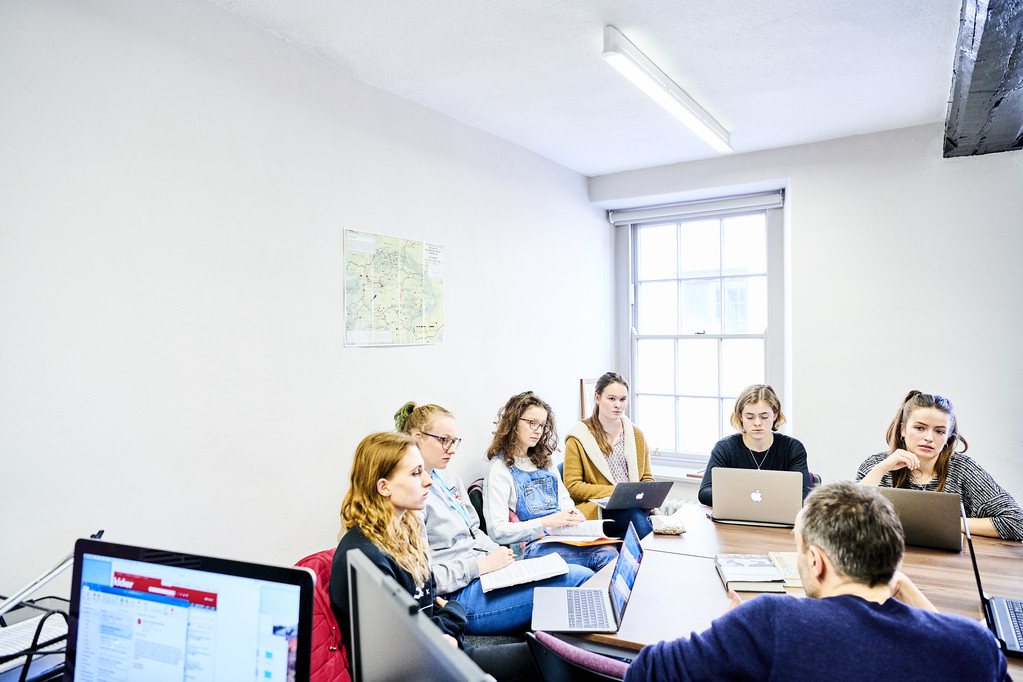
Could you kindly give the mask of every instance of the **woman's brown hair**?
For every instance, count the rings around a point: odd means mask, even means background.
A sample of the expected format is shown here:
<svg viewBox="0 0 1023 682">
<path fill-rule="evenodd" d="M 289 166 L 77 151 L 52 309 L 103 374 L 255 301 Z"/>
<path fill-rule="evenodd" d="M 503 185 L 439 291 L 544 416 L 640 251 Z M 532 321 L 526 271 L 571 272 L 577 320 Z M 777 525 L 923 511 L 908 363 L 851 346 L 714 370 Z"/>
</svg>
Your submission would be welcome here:
<svg viewBox="0 0 1023 682">
<path fill-rule="evenodd" d="M 952 403 L 946 398 L 939 395 L 926 394 L 913 389 L 906 396 L 886 432 L 886 438 L 889 445 L 889 455 L 899 449 L 907 449 L 902 430 L 916 410 L 923 408 L 933 408 L 945 413 L 949 418 L 948 439 L 937 457 L 933 471 L 939 482 L 936 491 L 944 491 L 950 458 L 959 442 L 963 448 L 957 452 L 964 453 L 968 448 L 968 442 L 959 433 Z M 893 487 L 908 487 L 909 471 L 906 467 L 891 472 Z"/>
<path fill-rule="evenodd" d="M 537 468 L 550 468 L 552 461 L 551 454 L 557 449 L 558 441 L 553 412 L 548 404 L 531 391 L 526 391 L 510 398 L 498 414 L 496 430 L 491 444 L 486 453 L 489 460 L 500 456 L 507 467 L 514 466 L 514 455 L 516 451 L 518 422 L 527 408 L 534 406 L 540 407 L 548 413 L 540 438 L 536 444 L 528 449 L 526 454 Z"/>
</svg>

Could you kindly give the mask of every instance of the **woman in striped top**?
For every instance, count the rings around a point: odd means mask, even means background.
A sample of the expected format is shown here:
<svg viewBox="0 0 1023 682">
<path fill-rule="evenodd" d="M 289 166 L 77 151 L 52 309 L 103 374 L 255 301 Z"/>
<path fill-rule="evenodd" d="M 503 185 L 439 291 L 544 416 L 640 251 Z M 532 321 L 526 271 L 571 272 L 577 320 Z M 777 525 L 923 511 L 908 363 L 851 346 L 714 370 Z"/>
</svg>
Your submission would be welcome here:
<svg viewBox="0 0 1023 682">
<path fill-rule="evenodd" d="M 959 431 L 951 402 L 943 396 L 926 394 L 914 390 L 909 392 L 889 426 L 886 434 L 889 450 L 868 457 L 859 467 L 856 478 L 861 484 L 955 493 L 960 495 L 965 508 L 971 534 L 1023 541 L 1023 511 L 1011 495 L 998 485 L 982 467 L 965 454 L 968 444 Z"/>
</svg>

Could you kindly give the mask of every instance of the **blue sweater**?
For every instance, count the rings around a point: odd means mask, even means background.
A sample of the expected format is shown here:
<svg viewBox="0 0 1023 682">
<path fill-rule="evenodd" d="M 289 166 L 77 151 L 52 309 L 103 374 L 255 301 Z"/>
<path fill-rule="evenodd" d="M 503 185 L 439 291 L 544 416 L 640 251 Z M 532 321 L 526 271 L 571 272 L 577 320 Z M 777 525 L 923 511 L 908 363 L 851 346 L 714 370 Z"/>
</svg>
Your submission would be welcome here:
<svg viewBox="0 0 1023 682">
<path fill-rule="evenodd" d="M 821 599 L 796 598 L 785 595 L 759 595 L 713 621 L 709 629 L 690 638 L 646 646 L 628 669 L 625 682 L 692 680 L 773 680 L 784 681 L 859 680 L 867 681 L 932 679 L 1001 681 L 1007 678 L 1007 663 L 992 634 L 976 622 L 953 614 L 940 614 L 908 606 L 892 598 L 880 605 L 849 594 Z"/>
</svg>

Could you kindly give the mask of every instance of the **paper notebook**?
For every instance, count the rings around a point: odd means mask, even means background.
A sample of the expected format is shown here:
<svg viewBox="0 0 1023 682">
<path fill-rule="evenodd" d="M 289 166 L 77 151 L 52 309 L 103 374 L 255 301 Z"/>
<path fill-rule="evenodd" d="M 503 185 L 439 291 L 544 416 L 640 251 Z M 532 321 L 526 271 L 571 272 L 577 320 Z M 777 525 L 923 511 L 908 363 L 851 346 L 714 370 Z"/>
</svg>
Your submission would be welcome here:
<svg viewBox="0 0 1023 682">
<path fill-rule="evenodd" d="M 542 543 L 555 542 L 578 546 L 583 546 L 618 543 L 620 540 L 608 537 L 604 531 L 604 520 L 587 520 L 575 526 L 565 526 L 554 528 L 545 528 L 546 535 L 536 541 Z"/>
<path fill-rule="evenodd" d="M 542 580 L 567 573 L 569 569 L 567 564 L 559 554 L 552 553 L 540 557 L 518 560 L 507 566 L 480 576 L 481 587 L 485 593 L 497 589 Z"/>
</svg>

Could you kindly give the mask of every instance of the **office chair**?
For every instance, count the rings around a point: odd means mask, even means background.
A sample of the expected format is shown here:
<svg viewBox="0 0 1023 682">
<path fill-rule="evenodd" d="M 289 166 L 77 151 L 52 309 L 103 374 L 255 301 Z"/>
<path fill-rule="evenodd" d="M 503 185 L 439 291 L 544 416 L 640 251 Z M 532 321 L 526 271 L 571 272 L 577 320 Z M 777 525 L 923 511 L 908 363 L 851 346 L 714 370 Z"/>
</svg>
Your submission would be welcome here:
<svg viewBox="0 0 1023 682">
<path fill-rule="evenodd" d="M 337 620 L 331 607 L 328 587 L 335 549 L 327 549 L 306 557 L 297 562 L 296 566 L 308 568 L 317 576 L 314 592 L 313 621 L 310 663 L 310 679 L 319 682 L 351 682 L 351 673 L 348 667 L 348 658 Z"/>
<path fill-rule="evenodd" d="M 601 682 L 622 680 L 628 668 L 628 663 L 604 656 L 567 643 L 543 631 L 538 631 L 534 633 L 526 632 L 526 641 L 541 676 L 542 682 Z"/>
<path fill-rule="evenodd" d="M 479 528 L 483 533 L 487 533 L 483 510 L 483 503 L 482 484 L 484 479 L 482 477 L 477 479 L 467 487 L 467 493 L 470 501 L 479 519 Z"/>
</svg>

